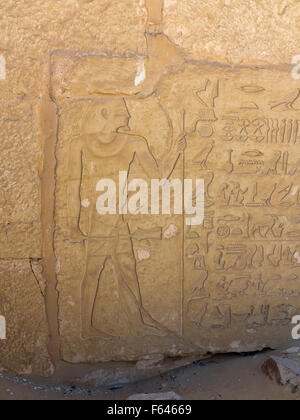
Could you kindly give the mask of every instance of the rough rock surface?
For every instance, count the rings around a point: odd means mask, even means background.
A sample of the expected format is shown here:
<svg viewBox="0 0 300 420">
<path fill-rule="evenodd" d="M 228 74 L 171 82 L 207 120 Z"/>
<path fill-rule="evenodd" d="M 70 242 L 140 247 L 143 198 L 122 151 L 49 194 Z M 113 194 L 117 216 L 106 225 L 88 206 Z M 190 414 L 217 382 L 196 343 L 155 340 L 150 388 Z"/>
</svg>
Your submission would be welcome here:
<svg viewBox="0 0 300 420">
<path fill-rule="evenodd" d="M 53 271 L 48 264 L 53 265 L 51 252 L 53 233 L 53 226 L 49 222 L 49 218 L 43 221 L 53 199 L 53 191 L 49 187 L 49 173 L 47 168 L 56 166 L 53 160 L 49 166 L 44 157 L 52 155 L 47 147 L 51 139 L 46 128 L 49 122 L 42 122 L 43 100 L 49 96 L 50 58 L 53 52 L 60 49 L 126 57 L 146 54 L 145 28 L 147 12 L 143 2 L 138 0 L 123 1 L 47 0 L 31 2 L 23 0 L 18 2 L 8 1 L 0 5 L 0 23 L 1 27 L 0 60 L 1 113 L 0 124 L 1 142 L 0 165 L 0 234 L 1 284 L 0 316 L 6 315 L 8 327 L 8 337 L 6 342 L 0 340 L 0 367 L 19 373 L 48 374 L 52 371 L 46 344 L 51 333 L 51 341 L 57 332 L 55 321 L 57 317 L 56 298 L 54 294 Z M 45 305 L 48 301 L 47 309 L 50 333 L 45 318 Z M 46 172 L 48 178 L 42 187 L 41 181 Z M 36 277 L 36 281 L 30 268 L 32 260 Z M 22 304 L 22 294 L 27 298 Z M 52 353 L 60 353 L 56 347 Z M 42 267 L 37 269 L 35 261 Z M 54 347 L 58 341 L 56 336 Z M 42 270 L 46 277 L 41 276 Z"/>
<path fill-rule="evenodd" d="M 192 0 L 62 0 L 10 1 L 1 4 L 0 83 L 1 90 L 0 217 L 0 316 L 6 316 L 8 339 L 0 342 L 0 367 L 18 372 L 49 375 L 53 369 L 50 360 L 78 363 L 96 363 L 106 361 L 135 361 L 146 369 L 145 360 L 209 353 L 254 350 L 276 345 L 291 336 L 290 319 L 300 313 L 299 168 L 299 81 L 292 77 L 292 60 L 298 53 L 300 2 L 291 0 L 196 1 Z M 96 186 L 100 178 L 115 178 L 120 170 L 130 172 L 128 180 L 160 178 L 158 167 L 171 173 L 171 179 L 200 178 L 205 180 L 205 217 L 204 224 L 190 228 L 181 215 L 129 215 L 121 220 L 100 218 L 95 210 L 99 195 Z M 98 140 L 89 138 L 94 114 L 98 125 Z M 107 127 L 114 132 L 114 146 L 107 144 Z"/>
<path fill-rule="evenodd" d="M 49 340 L 47 322 L 45 313 L 44 300 L 39 286 L 32 269 L 31 264 L 25 260 L 8 261 L 0 260 L 0 295 L 1 315 L 6 318 L 6 340 L 0 340 L 0 351 L 1 369 L 13 371 L 26 375 L 47 376 L 51 375 L 54 371 L 54 367 L 50 359 L 47 348 Z"/>
<path fill-rule="evenodd" d="M 291 63 L 292 57 L 299 54 L 298 40 L 300 33 L 300 5 L 298 0 L 241 0 L 237 1 L 231 0 L 171 0 L 165 0 L 164 21 L 163 29 L 165 34 L 180 47 L 184 48 L 190 58 L 197 60 L 210 59 L 208 60 L 235 63 L 261 63 L 276 64 Z"/>
</svg>

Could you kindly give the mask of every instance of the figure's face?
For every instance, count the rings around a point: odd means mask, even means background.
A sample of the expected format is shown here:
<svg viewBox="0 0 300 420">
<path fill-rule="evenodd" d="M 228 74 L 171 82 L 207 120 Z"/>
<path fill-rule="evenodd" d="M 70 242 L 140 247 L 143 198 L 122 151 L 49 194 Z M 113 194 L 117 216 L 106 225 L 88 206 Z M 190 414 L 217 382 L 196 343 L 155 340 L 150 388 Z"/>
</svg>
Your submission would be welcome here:
<svg viewBox="0 0 300 420">
<path fill-rule="evenodd" d="M 129 123 L 130 117 L 127 109 L 124 103 L 125 102 L 118 102 L 115 107 L 110 108 L 112 109 L 107 111 L 109 112 L 108 119 L 109 125 L 115 129 L 116 130 L 120 128 L 127 127 Z"/>
<path fill-rule="evenodd" d="M 110 103 L 102 103 L 93 108 L 90 114 L 87 119 L 85 126 L 85 133 L 93 135 L 103 133 L 107 134 L 115 132 L 122 127 L 127 127 L 129 123 L 130 116 L 125 105 L 123 101 L 117 101 Z"/>
</svg>

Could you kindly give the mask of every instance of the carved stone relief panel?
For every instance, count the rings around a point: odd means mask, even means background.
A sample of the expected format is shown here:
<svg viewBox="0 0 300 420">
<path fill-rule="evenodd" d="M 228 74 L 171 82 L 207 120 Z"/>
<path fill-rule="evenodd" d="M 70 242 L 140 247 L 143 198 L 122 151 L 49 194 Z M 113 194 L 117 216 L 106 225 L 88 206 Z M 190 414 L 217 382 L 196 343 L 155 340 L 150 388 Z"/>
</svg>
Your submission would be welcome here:
<svg viewBox="0 0 300 420">
<path fill-rule="evenodd" d="M 300 120 L 300 86 L 285 69 L 278 70 L 208 66 L 186 63 L 166 71 L 149 93 L 149 81 L 144 81 L 148 63 L 144 58 L 114 59 L 84 55 L 60 54 L 53 56 L 51 93 L 58 109 L 55 233 L 55 251 L 58 263 L 59 316 L 63 359 L 74 363 L 116 360 L 137 360 L 147 354 L 160 353 L 172 356 L 213 351 L 252 350 L 288 338 L 290 319 L 300 308 L 300 185 L 299 166 Z M 183 199 L 188 185 L 185 180 L 193 180 L 192 206 L 197 202 L 196 179 L 204 182 L 204 220 L 198 223 L 188 223 L 188 211 L 181 212 L 176 193 Z M 170 184 L 171 212 L 153 211 L 151 200 L 153 180 L 164 180 Z M 110 206 L 115 206 L 116 213 L 100 214 L 101 197 Z M 110 199 L 109 185 L 116 185 L 116 201 Z M 124 211 L 124 202 L 129 208 L 135 204 L 136 212 Z"/>
</svg>

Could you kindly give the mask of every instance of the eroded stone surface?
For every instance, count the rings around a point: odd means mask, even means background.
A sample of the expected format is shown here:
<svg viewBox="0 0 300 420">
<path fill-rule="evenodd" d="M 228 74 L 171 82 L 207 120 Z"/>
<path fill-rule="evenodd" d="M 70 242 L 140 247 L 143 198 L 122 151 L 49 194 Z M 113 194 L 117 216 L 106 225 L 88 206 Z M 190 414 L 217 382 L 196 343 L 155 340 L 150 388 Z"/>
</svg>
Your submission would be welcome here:
<svg viewBox="0 0 300 420">
<path fill-rule="evenodd" d="M 40 124 L 39 105 L 36 101 L 19 101 L 1 102 L 2 113 L 0 122 L 1 144 L 1 153 L 0 157 L 1 171 L 0 178 L 1 186 L 0 199 L 1 203 L 0 216 L 0 252 L 1 258 L 41 258 L 41 204 L 40 200 L 41 190 L 40 178 L 42 161 L 42 133 Z"/>
<path fill-rule="evenodd" d="M 232 0 L 212 0 L 208 2 L 204 0 L 164 0 L 164 32 L 172 41 L 185 50 L 191 58 L 199 60 L 207 59 L 235 63 L 267 63 L 274 64 L 291 63 L 292 57 L 299 54 L 298 42 L 300 30 L 300 6 L 297 0 L 245 0 L 236 1 Z"/>
<path fill-rule="evenodd" d="M 25 260 L 13 261 L 0 260 L 0 314 L 6 318 L 6 340 L 0 340 L 0 368 L 18 373 L 19 374 L 46 376 L 53 374 L 54 368 L 49 356 L 47 346 L 49 341 L 47 321 L 45 313 L 44 300 L 37 279 L 32 271 L 30 262 Z"/>
<path fill-rule="evenodd" d="M 18 333 L 18 347 L 10 340 L 1 367 L 48 374 L 51 370 L 45 345 L 46 323 L 38 334 L 35 311 L 41 314 L 47 301 L 52 346 L 58 355 L 60 338 L 63 359 L 71 363 L 123 360 L 143 361 L 158 355 L 172 356 L 227 351 L 249 351 L 271 346 L 290 337 L 290 318 L 300 311 L 298 270 L 300 261 L 299 222 L 299 82 L 292 77 L 290 64 L 293 56 L 298 55 L 299 19 L 299 1 L 199 1 L 164 0 L 104 1 L 100 0 L 38 1 L 31 4 L 23 0 L 17 3 L 8 0 L 1 8 L 1 55 L 0 59 L 1 121 L 0 256 L 3 260 L 3 281 L 19 285 L 15 290 L 10 284 L 4 289 L 10 300 L 19 299 L 19 291 L 30 294 L 37 304 L 30 301 L 31 326 L 26 317 L 26 327 L 33 337 L 25 354 L 22 345 L 25 337 Z M 157 178 L 171 174 L 171 179 L 202 178 L 205 183 L 205 219 L 203 225 L 188 230 L 183 215 L 127 216 L 110 230 L 116 219 L 108 219 L 106 228 L 95 211 L 98 195 L 95 182 L 104 177 L 117 177 L 119 170 L 129 171 L 130 178 Z M 117 138 L 117 147 L 87 141 L 86 129 L 94 122 L 101 125 L 106 119 Z M 22 329 L 20 313 L 12 308 L 7 317 L 15 320 L 14 332 Z M 224 67 L 228 63 L 256 63 L 254 68 Z M 281 65 L 268 70 L 258 67 L 261 63 Z M 55 272 L 58 280 L 59 309 L 56 304 Z M 53 103 L 42 116 L 42 103 Z M 60 323 L 60 337 L 55 332 L 57 315 Z M 220 62 L 208 67 L 203 64 L 207 60 Z M 166 175 L 157 170 L 159 166 L 170 172 Z M 88 120 L 98 108 L 97 119 Z M 33 342 L 42 343 L 42 352 L 35 346 Z M 104 127 L 98 127 L 100 141 Z M 51 218 L 55 204 L 55 225 Z M 183 136 L 187 146 L 183 153 Z M 17 361 L 9 359 L 9 351 Z"/>
<path fill-rule="evenodd" d="M 78 53 L 87 52 L 101 56 L 132 57 L 136 55 L 143 57 L 147 54 L 145 33 L 147 12 L 143 1 L 104 1 L 100 0 L 88 1 L 83 0 L 57 1 L 38 1 L 31 3 L 22 0 L 21 2 L 9 1 L 1 5 L 0 85 L 1 89 L 1 115 L 0 124 L 1 146 L 0 163 L 1 167 L 0 180 L 1 185 L 0 198 L 0 258 L 12 261 L 22 258 L 26 267 L 25 272 L 31 259 L 38 282 L 36 289 L 45 295 L 45 301 L 40 296 L 40 301 L 32 304 L 39 313 L 44 313 L 45 302 L 49 303 L 50 320 L 57 318 L 56 298 L 53 293 L 55 282 L 51 284 L 46 297 L 46 279 L 50 285 L 53 280 L 49 274 L 49 266 L 46 271 L 47 279 L 42 276 L 40 270 L 46 265 L 52 264 L 51 250 L 53 233 L 53 227 L 47 218 L 41 219 L 51 208 L 54 197 L 48 181 L 44 182 L 43 201 L 42 205 L 41 180 L 45 173 L 49 176 L 44 165 L 55 168 L 54 160 L 49 162 L 50 149 L 44 144 L 51 141 L 49 132 L 41 122 L 41 107 L 44 97 L 48 98 L 49 94 L 50 66 L 51 55 L 57 50 L 74 50 Z M 16 333 L 6 344 L 6 357 L 0 361 L 0 366 L 18 371 L 30 371 L 31 359 L 38 358 L 39 348 L 32 349 L 30 356 L 22 350 L 24 335 L 20 335 L 17 348 L 14 344 Z M 24 294 L 32 292 L 31 286 L 27 283 L 25 273 L 21 283 L 18 265 L 13 263 L 3 273 L 2 280 L 15 282 L 24 288 Z M 11 313 L 6 312 L 6 316 L 14 319 L 16 331 L 22 329 L 21 317 L 16 315 L 12 306 Z M 35 366 L 32 371 L 49 374 L 49 368 L 41 363 L 40 370 Z M 30 334 L 37 334 L 34 315 Z M 11 300 L 16 299 L 13 287 L 8 290 Z M 8 363 L 6 359 L 11 350 L 11 358 Z M 39 262 L 44 256 L 48 261 Z M 20 367 L 21 358 L 25 367 Z M 29 319 L 26 327 L 30 331 Z M 43 151 L 48 155 L 44 160 Z M 33 308 L 27 311 L 32 315 Z M 41 343 L 45 338 L 41 334 Z M 13 357 L 16 361 L 14 367 Z"/>
</svg>

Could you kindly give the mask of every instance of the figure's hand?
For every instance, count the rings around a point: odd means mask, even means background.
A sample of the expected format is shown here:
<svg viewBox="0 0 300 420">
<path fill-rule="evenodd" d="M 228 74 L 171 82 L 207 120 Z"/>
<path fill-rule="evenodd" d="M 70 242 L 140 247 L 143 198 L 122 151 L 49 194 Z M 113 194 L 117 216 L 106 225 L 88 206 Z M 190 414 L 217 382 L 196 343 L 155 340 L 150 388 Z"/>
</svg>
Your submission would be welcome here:
<svg viewBox="0 0 300 420">
<path fill-rule="evenodd" d="M 187 145 L 186 139 L 187 138 L 183 137 L 178 140 L 177 141 L 177 151 L 181 153 L 182 152 L 186 149 Z"/>
</svg>

